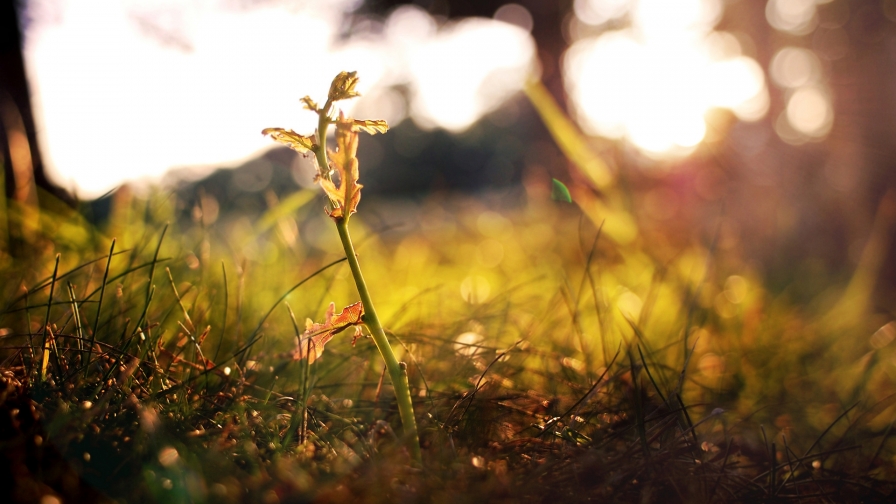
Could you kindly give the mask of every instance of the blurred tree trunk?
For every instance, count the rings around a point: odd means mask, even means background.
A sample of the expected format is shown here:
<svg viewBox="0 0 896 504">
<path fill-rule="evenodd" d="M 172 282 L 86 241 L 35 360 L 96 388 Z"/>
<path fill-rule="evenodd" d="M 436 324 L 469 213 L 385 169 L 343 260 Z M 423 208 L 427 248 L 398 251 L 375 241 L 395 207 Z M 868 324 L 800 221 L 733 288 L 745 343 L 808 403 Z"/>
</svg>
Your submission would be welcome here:
<svg viewBox="0 0 896 504">
<path fill-rule="evenodd" d="M 29 91 L 22 53 L 22 35 L 17 14 L 19 3 L 13 0 L 0 1 L 0 154 L 3 167 L 6 197 L 27 204 L 36 204 L 38 187 L 69 203 L 73 201 L 70 195 L 47 179 L 37 144 Z"/>
</svg>

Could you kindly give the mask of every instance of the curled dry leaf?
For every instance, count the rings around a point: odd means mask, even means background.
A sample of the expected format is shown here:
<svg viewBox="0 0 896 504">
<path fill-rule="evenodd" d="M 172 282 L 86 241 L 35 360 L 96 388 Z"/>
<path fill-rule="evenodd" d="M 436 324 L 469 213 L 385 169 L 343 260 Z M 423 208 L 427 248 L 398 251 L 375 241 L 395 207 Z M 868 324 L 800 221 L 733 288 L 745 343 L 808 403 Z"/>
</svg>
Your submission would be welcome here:
<svg viewBox="0 0 896 504">
<path fill-rule="evenodd" d="M 309 136 L 301 135 L 289 129 L 279 128 L 267 128 L 262 131 L 262 135 L 269 135 L 275 140 L 301 153 L 309 152 L 314 150 L 314 144 L 313 139 Z"/>
<path fill-rule="evenodd" d="M 335 219 L 346 218 L 355 212 L 361 196 L 360 191 L 363 186 L 358 183 L 359 173 L 356 155 L 358 142 L 358 135 L 354 129 L 354 121 L 345 117 L 341 112 L 336 124 L 336 151 L 329 151 L 330 160 L 333 170 L 339 174 L 339 187 L 330 179 L 321 178 L 319 182 L 329 198 L 334 204 L 334 209 L 328 211 L 329 215 Z"/>
<path fill-rule="evenodd" d="M 331 302 L 327 310 L 324 324 L 316 323 L 306 319 L 306 329 L 292 354 L 293 360 L 299 360 L 307 357 L 310 364 L 322 355 L 325 344 L 331 340 L 334 335 L 351 327 L 362 324 L 362 317 L 364 312 L 362 303 L 360 301 L 346 307 L 336 316 L 335 311 L 335 304 Z"/>
<path fill-rule="evenodd" d="M 328 101 L 332 103 L 336 101 L 354 98 L 361 95 L 354 90 L 359 80 L 356 71 L 348 72 L 342 71 L 333 79 L 328 95 Z"/>
</svg>

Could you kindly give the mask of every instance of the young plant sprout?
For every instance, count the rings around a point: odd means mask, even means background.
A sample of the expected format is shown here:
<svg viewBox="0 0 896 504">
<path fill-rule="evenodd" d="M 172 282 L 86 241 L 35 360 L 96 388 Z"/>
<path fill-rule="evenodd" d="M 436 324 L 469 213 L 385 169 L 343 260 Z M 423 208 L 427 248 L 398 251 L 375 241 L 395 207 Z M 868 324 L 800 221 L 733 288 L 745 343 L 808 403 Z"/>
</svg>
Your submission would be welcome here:
<svg viewBox="0 0 896 504">
<path fill-rule="evenodd" d="M 321 107 L 308 96 L 301 99 L 307 109 L 317 114 L 319 118 L 317 131 L 311 136 L 301 135 L 289 129 L 277 128 L 264 128 L 263 133 L 301 153 L 312 152 L 316 158 L 318 169 L 315 179 L 322 187 L 328 199 L 326 212 L 335 222 L 363 307 L 358 320 L 367 327 L 384 361 L 394 388 L 401 419 L 414 461 L 420 465 L 422 459 L 412 401 L 409 389 L 406 363 L 397 360 L 378 317 L 361 271 L 347 226 L 350 216 L 356 212 L 362 186 L 358 181 L 359 177 L 358 161 L 356 157 L 359 130 L 372 134 L 388 131 L 388 124 L 382 120 L 357 120 L 347 117 L 340 111 L 338 115 L 334 115 L 334 103 L 359 96 L 355 90 L 358 80 L 356 73 L 343 71 L 336 76 L 332 82 L 325 104 Z M 331 327 L 318 332 L 317 336 L 326 335 L 325 339 L 314 340 L 311 334 L 317 356 L 333 334 L 346 327 Z M 330 150 L 326 147 L 327 130 L 331 124 L 335 124 L 336 151 Z M 305 352 L 310 359 L 311 352 Z"/>
</svg>

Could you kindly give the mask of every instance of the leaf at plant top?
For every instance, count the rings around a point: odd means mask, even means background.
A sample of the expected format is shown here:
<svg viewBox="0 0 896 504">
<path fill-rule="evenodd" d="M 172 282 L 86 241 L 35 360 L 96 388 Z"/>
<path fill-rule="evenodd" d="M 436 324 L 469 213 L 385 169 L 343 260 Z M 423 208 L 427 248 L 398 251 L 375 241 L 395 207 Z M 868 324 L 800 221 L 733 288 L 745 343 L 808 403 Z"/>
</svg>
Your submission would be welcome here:
<svg viewBox="0 0 896 504">
<path fill-rule="evenodd" d="M 348 99 L 361 95 L 354 90 L 359 80 L 355 71 L 350 72 L 342 71 L 332 81 L 328 96 L 328 100 L 331 102 Z"/>
<path fill-rule="evenodd" d="M 332 167 L 339 175 L 339 187 L 330 179 L 321 178 L 319 182 L 326 193 L 335 206 L 328 214 L 335 219 L 346 218 L 355 212 L 361 196 L 360 191 L 363 186 L 358 183 L 359 173 L 356 155 L 358 142 L 358 134 L 354 130 L 354 120 L 345 117 L 341 112 L 336 124 L 336 151 L 328 151 Z"/>
<path fill-rule="evenodd" d="M 570 193 L 568 189 L 563 183 L 556 179 L 552 179 L 552 187 L 551 198 L 556 201 L 562 201 L 568 203 L 572 203 L 572 199 Z"/>
<path fill-rule="evenodd" d="M 292 130 L 281 128 L 267 128 L 262 131 L 262 135 L 269 135 L 275 140 L 301 153 L 312 151 L 314 147 L 313 139 L 311 137 L 298 134 Z"/>
<path fill-rule="evenodd" d="M 389 127 L 385 120 L 359 120 L 355 119 L 353 122 L 354 131 L 363 131 L 370 134 L 385 133 L 388 131 Z"/>
<path fill-rule="evenodd" d="M 344 308 L 339 314 L 335 316 L 335 304 L 331 302 L 327 310 L 324 324 L 313 323 L 310 319 L 306 320 L 306 329 L 299 340 L 296 348 L 292 353 L 293 360 L 308 358 L 310 363 L 314 361 L 321 356 L 325 346 L 334 336 L 350 327 L 361 324 L 364 311 L 360 301 Z"/>
</svg>

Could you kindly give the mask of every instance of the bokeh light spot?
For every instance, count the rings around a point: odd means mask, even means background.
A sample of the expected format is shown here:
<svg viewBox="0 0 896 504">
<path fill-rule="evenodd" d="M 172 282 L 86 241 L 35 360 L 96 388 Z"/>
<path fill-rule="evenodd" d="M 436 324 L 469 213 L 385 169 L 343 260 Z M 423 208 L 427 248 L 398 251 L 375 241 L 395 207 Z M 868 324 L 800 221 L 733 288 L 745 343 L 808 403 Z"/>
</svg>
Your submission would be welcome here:
<svg viewBox="0 0 896 504">
<path fill-rule="evenodd" d="M 472 304 L 476 304 L 481 303 L 487 300 L 491 291 L 491 286 L 487 279 L 481 276 L 467 276 L 461 283 L 460 288 L 461 295 L 464 300 Z"/>
<path fill-rule="evenodd" d="M 617 307 L 622 314 L 632 320 L 637 320 L 640 315 L 643 306 L 643 302 L 639 296 L 630 291 L 626 291 L 619 296 L 616 302 Z"/>
<path fill-rule="evenodd" d="M 830 131 L 833 121 L 833 111 L 828 96 L 820 87 L 808 86 L 796 90 L 787 102 L 786 117 L 795 130 L 810 137 L 818 138 L 824 136 Z"/>
<path fill-rule="evenodd" d="M 796 88 L 804 85 L 818 82 L 821 76 L 821 64 L 813 52 L 806 49 L 795 47 L 785 47 L 777 52 L 772 59 L 770 66 L 770 76 L 778 85 L 788 88 Z"/>
<path fill-rule="evenodd" d="M 726 281 L 724 285 L 724 295 L 731 303 L 738 304 L 744 300 L 748 291 L 748 285 L 746 281 L 742 276 L 736 275 L 731 275 Z"/>
<path fill-rule="evenodd" d="M 456 354 L 471 357 L 485 350 L 477 346 L 485 339 L 481 334 L 470 331 L 461 334 L 456 337 L 454 346 Z"/>
<path fill-rule="evenodd" d="M 802 35 L 810 32 L 814 29 L 818 22 L 816 0 L 769 0 L 766 6 L 766 18 L 770 25 L 775 29 L 797 35 Z"/>
<path fill-rule="evenodd" d="M 530 12 L 522 5 L 513 3 L 506 4 L 497 9 L 493 17 L 497 20 L 519 27 L 530 33 L 534 25 L 534 21 Z"/>
</svg>

